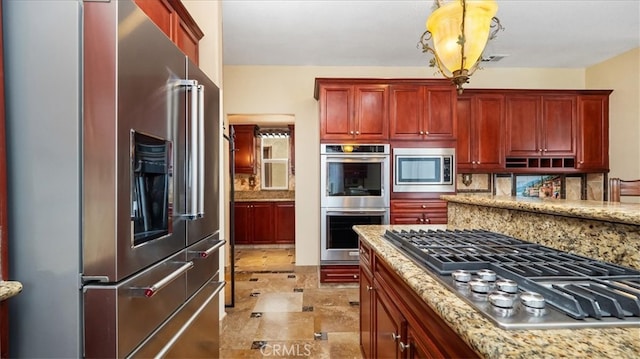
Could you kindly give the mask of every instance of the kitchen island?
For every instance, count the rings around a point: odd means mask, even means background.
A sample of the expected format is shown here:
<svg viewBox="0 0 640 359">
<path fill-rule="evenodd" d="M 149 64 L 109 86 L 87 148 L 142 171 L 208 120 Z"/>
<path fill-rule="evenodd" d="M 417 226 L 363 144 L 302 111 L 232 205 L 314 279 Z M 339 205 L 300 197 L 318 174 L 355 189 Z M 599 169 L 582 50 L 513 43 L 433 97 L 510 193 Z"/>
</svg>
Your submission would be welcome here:
<svg viewBox="0 0 640 359">
<path fill-rule="evenodd" d="M 448 229 L 483 229 L 500 233 L 560 250 L 640 270 L 640 204 L 593 201 L 577 201 L 554 199 L 527 198 L 503 196 L 475 195 L 442 195 L 442 199 L 448 202 Z"/>
<path fill-rule="evenodd" d="M 496 326 L 443 285 L 428 272 L 407 257 L 382 236 L 386 229 L 424 229 L 428 226 L 375 225 L 377 226 L 354 226 L 355 231 L 359 234 L 362 244 L 372 249 L 375 260 L 384 262 L 384 266 L 390 268 L 406 288 L 419 297 L 431 309 L 476 353 L 483 358 L 550 358 L 561 357 L 584 358 L 636 358 L 640 356 L 640 328 L 630 328 L 527 330 L 504 330 Z M 385 291 L 384 287 L 374 289 Z"/>
</svg>

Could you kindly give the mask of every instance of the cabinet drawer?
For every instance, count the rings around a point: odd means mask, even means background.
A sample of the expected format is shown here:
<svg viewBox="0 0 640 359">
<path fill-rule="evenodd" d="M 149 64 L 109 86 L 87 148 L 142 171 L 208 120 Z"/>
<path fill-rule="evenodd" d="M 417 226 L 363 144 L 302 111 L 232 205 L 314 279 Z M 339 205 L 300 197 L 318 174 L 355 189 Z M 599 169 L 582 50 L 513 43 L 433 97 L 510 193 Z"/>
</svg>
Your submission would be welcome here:
<svg viewBox="0 0 640 359">
<path fill-rule="evenodd" d="M 428 213 L 442 212 L 446 214 L 447 210 L 447 202 L 440 200 L 391 200 L 391 211 L 414 212 L 430 212 Z"/>
<path fill-rule="evenodd" d="M 359 265 L 327 265 L 325 266 L 321 266 L 320 271 L 320 281 L 323 283 L 359 283 Z"/>
<path fill-rule="evenodd" d="M 372 270 L 371 257 L 371 248 L 366 244 L 359 240 L 360 244 L 359 252 L 360 254 L 360 262 L 362 266 L 368 268 L 366 269 Z"/>
<path fill-rule="evenodd" d="M 407 225 L 424 224 L 426 225 L 431 224 L 447 224 L 448 218 L 446 212 L 444 214 L 436 215 L 429 214 L 423 213 L 401 213 L 391 214 L 390 219 L 390 224 L 403 224 Z"/>
</svg>

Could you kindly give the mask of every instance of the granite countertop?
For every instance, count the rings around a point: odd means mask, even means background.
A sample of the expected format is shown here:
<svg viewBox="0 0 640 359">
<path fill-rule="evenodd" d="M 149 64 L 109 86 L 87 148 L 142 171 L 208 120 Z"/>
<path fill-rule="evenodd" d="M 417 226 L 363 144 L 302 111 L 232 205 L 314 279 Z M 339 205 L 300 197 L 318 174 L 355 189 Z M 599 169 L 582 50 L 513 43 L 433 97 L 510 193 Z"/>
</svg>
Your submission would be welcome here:
<svg viewBox="0 0 640 359">
<path fill-rule="evenodd" d="M 457 195 L 442 195 L 441 199 L 451 202 L 509 209 L 565 216 L 630 224 L 640 224 L 640 204 L 632 203 L 625 203 L 602 201 L 572 200 L 568 200 L 545 198 L 529 198 L 505 196 L 499 196 L 475 194 L 459 194 Z"/>
<path fill-rule="evenodd" d="M 0 301 L 8 299 L 18 294 L 22 291 L 23 287 L 21 283 L 17 281 L 0 281 Z"/>
<path fill-rule="evenodd" d="M 553 358 L 560 357 L 583 358 L 640 358 L 640 328 L 603 328 L 536 330 L 503 330 L 495 325 L 441 284 L 425 270 L 414 263 L 382 237 L 386 229 L 423 229 L 427 226 L 387 225 L 354 226 L 355 231 L 371 246 L 378 255 L 394 269 L 417 294 L 447 322 L 452 329 L 480 355 L 486 358 Z"/>
<path fill-rule="evenodd" d="M 295 201 L 295 191 L 269 191 L 240 191 L 234 192 L 234 202 L 268 202 L 291 201 Z"/>
</svg>

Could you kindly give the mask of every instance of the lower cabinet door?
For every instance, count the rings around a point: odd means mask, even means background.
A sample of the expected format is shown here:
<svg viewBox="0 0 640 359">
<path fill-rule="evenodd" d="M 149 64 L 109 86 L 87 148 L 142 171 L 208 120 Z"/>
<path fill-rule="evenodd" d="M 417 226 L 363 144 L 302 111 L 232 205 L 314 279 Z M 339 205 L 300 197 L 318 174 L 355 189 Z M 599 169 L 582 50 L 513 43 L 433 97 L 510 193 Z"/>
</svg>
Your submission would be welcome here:
<svg viewBox="0 0 640 359">
<path fill-rule="evenodd" d="M 364 358 L 373 358 L 372 347 L 372 322 L 373 316 L 372 307 L 373 285 L 373 281 L 371 275 L 361 268 L 360 269 L 359 300 L 360 302 L 360 344 L 362 353 Z"/>
<path fill-rule="evenodd" d="M 375 347 L 374 351 L 376 358 L 401 358 L 400 343 L 404 337 L 403 331 L 406 326 L 406 322 L 400 312 L 387 296 L 382 292 L 376 291 L 375 296 L 375 319 L 376 337 L 374 341 Z M 379 283 L 374 278 L 374 284 L 375 288 L 381 287 Z"/>
</svg>

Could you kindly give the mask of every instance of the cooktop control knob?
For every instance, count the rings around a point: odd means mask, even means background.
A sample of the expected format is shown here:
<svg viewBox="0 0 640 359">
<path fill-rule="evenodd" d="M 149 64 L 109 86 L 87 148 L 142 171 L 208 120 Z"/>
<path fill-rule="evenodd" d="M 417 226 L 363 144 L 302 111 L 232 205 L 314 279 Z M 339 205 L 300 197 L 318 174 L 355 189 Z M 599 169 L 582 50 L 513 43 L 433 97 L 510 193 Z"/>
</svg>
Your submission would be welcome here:
<svg viewBox="0 0 640 359">
<path fill-rule="evenodd" d="M 477 271 L 477 274 L 480 278 L 481 279 L 491 282 L 497 281 L 496 280 L 496 274 L 494 271 L 486 269 L 485 269 Z"/>
<path fill-rule="evenodd" d="M 470 285 L 472 291 L 476 293 L 488 293 L 490 289 L 490 284 L 488 281 L 481 279 L 473 279 L 469 281 L 469 287 Z"/>
<path fill-rule="evenodd" d="M 497 307 L 502 308 L 513 308 L 516 300 L 516 295 L 511 294 L 497 291 L 495 291 L 488 294 L 488 299 L 491 304 Z"/>
<path fill-rule="evenodd" d="M 521 301 L 523 305 L 530 308 L 539 309 L 543 309 L 545 306 L 545 299 L 541 294 L 533 292 L 523 292 L 520 296 Z"/>
<path fill-rule="evenodd" d="M 497 279 L 495 283 L 497 289 L 502 292 L 513 294 L 517 293 L 518 289 L 517 283 L 515 281 L 507 279 Z"/>
<path fill-rule="evenodd" d="M 452 276 L 455 281 L 458 282 L 463 282 L 465 283 L 470 281 L 471 279 L 471 274 L 469 271 L 463 270 L 457 270 L 452 272 Z"/>
</svg>

